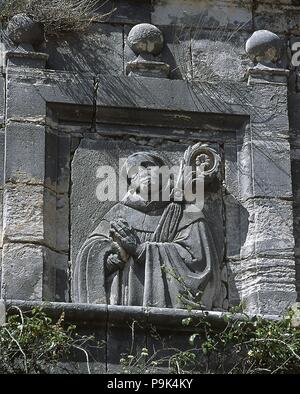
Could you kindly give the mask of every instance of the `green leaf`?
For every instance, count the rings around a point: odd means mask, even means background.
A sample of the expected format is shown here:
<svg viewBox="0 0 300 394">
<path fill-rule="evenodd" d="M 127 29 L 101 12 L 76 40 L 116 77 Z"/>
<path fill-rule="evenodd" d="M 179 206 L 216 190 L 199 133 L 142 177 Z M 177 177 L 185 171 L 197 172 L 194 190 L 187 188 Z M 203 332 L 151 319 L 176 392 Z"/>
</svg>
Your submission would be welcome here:
<svg viewBox="0 0 300 394">
<path fill-rule="evenodd" d="M 193 346 L 196 338 L 200 335 L 196 333 L 195 333 L 191 335 L 189 339 L 189 343 Z"/>
<path fill-rule="evenodd" d="M 188 318 L 186 318 L 182 320 L 182 325 L 185 326 L 189 326 L 192 321 L 192 318 L 190 317 Z"/>
</svg>

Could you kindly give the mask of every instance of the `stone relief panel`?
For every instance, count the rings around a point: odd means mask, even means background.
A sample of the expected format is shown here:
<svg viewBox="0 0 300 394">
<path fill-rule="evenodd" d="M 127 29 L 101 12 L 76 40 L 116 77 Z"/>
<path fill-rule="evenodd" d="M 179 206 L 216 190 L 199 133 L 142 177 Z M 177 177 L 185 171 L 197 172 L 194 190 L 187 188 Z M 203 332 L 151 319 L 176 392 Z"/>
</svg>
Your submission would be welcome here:
<svg viewBox="0 0 300 394">
<path fill-rule="evenodd" d="M 72 159 L 71 224 L 72 296 L 73 302 L 178 308 L 190 305 L 211 309 L 223 309 L 227 302 L 226 277 L 223 266 L 224 244 L 223 204 L 220 176 L 221 172 L 220 165 L 221 148 L 217 144 L 201 145 L 167 142 L 155 148 L 122 140 L 104 139 L 95 140 L 84 138 L 80 143 Z M 182 192 L 176 175 L 169 178 L 168 182 L 152 169 L 175 168 L 179 175 L 188 161 L 192 164 L 191 168 L 200 169 L 205 175 L 203 209 L 189 211 L 192 204 L 185 199 L 179 202 L 178 193 Z M 99 200 L 99 194 L 103 195 L 104 188 L 109 194 L 109 201 Z M 121 179 L 126 179 L 127 192 L 121 193 Z M 169 200 L 163 199 L 163 192 L 166 188 L 171 191 Z M 107 178 L 101 178 L 99 169 L 107 169 Z M 192 190 L 196 187 L 195 178 L 192 182 Z M 197 172 L 192 171 L 192 180 Z M 118 187 L 113 190 L 114 183 Z"/>
</svg>

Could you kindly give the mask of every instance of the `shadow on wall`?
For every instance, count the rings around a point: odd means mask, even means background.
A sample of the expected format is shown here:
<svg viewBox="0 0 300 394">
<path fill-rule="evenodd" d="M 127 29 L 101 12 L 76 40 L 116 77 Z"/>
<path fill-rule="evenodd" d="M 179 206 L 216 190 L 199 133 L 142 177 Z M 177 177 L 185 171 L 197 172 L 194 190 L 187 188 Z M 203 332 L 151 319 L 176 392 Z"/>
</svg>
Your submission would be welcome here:
<svg viewBox="0 0 300 394">
<path fill-rule="evenodd" d="M 74 72 L 84 72 L 94 74 L 106 73 L 119 74 L 123 72 L 123 30 L 122 26 L 116 26 L 99 23 L 93 23 L 85 33 L 65 33 L 64 35 L 56 37 L 48 37 L 46 42 L 38 49 L 49 54 L 49 60 L 46 68 L 57 70 L 62 70 Z"/>
<path fill-rule="evenodd" d="M 157 58 L 170 65 L 171 71 L 170 78 L 204 82 L 243 81 L 249 61 L 244 49 L 245 42 L 249 37 L 249 33 L 243 31 L 243 26 L 238 26 L 233 30 L 215 23 L 208 27 L 204 22 L 204 15 L 197 15 L 198 22 L 191 26 L 183 24 L 164 26 L 159 26 L 164 36 L 165 44 L 161 55 Z M 37 49 L 50 55 L 47 66 L 48 69 L 91 73 L 95 75 L 108 73 L 117 75 L 124 73 L 126 63 L 135 59 L 136 55 L 127 45 L 126 38 L 132 26 L 125 24 L 114 24 L 112 15 L 112 22 L 108 19 L 105 24 L 95 22 L 84 32 L 66 33 L 57 37 L 49 36 L 44 44 Z"/>
</svg>

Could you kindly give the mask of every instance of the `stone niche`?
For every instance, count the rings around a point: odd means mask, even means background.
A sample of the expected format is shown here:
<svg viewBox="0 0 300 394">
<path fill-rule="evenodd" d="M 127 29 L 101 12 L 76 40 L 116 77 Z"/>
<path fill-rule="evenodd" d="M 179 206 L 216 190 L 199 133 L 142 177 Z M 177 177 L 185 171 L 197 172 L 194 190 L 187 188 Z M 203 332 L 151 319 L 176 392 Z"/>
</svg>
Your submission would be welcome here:
<svg viewBox="0 0 300 394">
<path fill-rule="evenodd" d="M 189 144 L 185 141 L 172 141 L 162 138 L 152 139 L 139 137 L 123 138 L 100 138 L 93 139 L 84 137 L 80 142 L 73 157 L 71 171 L 72 175 L 71 206 L 71 257 L 73 265 L 73 300 L 79 302 L 108 303 L 136 306 L 183 307 L 178 298 L 180 291 L 184 292 L 184 287 L 179 286 L 179 279 L 173 277 L 181 275 L 183 280 L 188 280 L 188 276 L 198 276 L 195 294 L 202 290 L 202 298 L 206 298 L 206 309 L 222 309 L 228 307 L 227 285 L 224 261 L 224 209 L 221 183 L 217 179 L 210 185 L 205 185 L 205 200 L 203 213 L 186 213 L 187 204 L 167 202 L 153 202 L 144 204 L 141 200 L 131 202 L 128 195 L 123 199 L 119 197 L 119 186 L 113 201 L 100 202 L 96 195 L 97 190 L 103 194 L 104 183 L 97 170 L 111 165 L 116 175 L 110 174 L 108 182 L 109 186 L 118 185 L 121 176 L 120 159 L 125 161 L 123 169 L 128 165 L 126 160 L 130 161 L 131 166 L 152 160 L 162 159 L 169 168 L 179 165 Z M 124 258 L 126 265 L 108 268 L 109 252 L 116 258 L 115 243 L 107 246 L 112 223 L 120 218 L 126 220 L 130 228 L 134 229 L 138 239 L 137 248 L 149 247 L 152 251 L 143 252 L 154 254 L 141 259 L 136 255 Z M 167 215 L 164 221 L 164 226 L 170 226 L 161 235 L 152 235 L 160 225 L 160 219 L 169 210 L 173 220 L 178 216 L 179 224 L 172 220 L 169 224 Z M 121 294 L 113 288 L 114 284 L 108 285 L 109 280 L 118 281 L 123 290 Z M 215 147 L 215 152 L 220 152 L 223 148 L 218 144 L 209 144 Z M 111 271 L 116 274 L 114 279 L 109 279 Z M 163 131 L 171 136 L 173 129 Z M 211 285 L 207 287 L 208 277 L 211 277 Z M 125 135 L 129 130 L 121 126 Z M 196 300 L 189 301 L 196 307 Z M 195 141 L 190 141 L 191 146 L 195 146 Z M 121 280 L 116 275 L 125 275 Z M 110 287 L 105 290 L 101 291 L 101 287 Z M 192 268 L 188 269 L 188 264 L 192 264 Z M 151 291 L 152 281 L 155 286 Z M 150 246 L 144 245 L 148 241 Z"/>
<path fill-rule="evenodd" d="M 66 271 L 57 271 L 57 294 L 67 294 L 70 298 L 58 300 L 64 301 L 100 303 L 111 303 L 107 298 L 91 299 L 80 297 L 74 283 L 78 256 L 87 240 L 99 235 L 96 230 L 103 219 L 107 223 L 103 233 L 108 236 L 110 221 L 123 216 L 124 212 L 113 212 L 118 202 L 112 201 L 101 202 L 97 198 L 96 193 L 101 184 L 97 171 L 100 166 L 111 166 L 115 170 L 116 178 L 111 180 L 119 184 L 119 160 L 127 158 L 136 153 L 154 153 L 172 166 L 178 166 L 187 148 L 201 142 L 215 151 L 220 159 L 220 163 L 216 176 L 209 182 L 205 184 L 204 216 L 212 239 L 213 248 L 211 264 L 217 271 L 218 300 L 207 308 L 221 311 L 239 303 L 241 299 L 235 296 L 237 291 L 232 276 L 228 281 L 228 256 L 233 255 L 233 248 L 237 255 L 245 239 L 248 226 L 246 211 L 238 201 L 233 198 L 228 205 L 228 193 L 224 186 L 226 177 L 231 188 L 238 183 L 237 156 L 239 133 L 243 135 L 248 116 L 215 115 L 179 112 L 172 114 L 163 111 L 107 108 L 99 109 L 99 122 L 96 127 L 96 132 L 92 133 L 79 123 L 69 124 L 70 114 L 67 107 L 59 107 L 55 105 L 50 107 L 53 118 L 63 117 L 57 126 L 58 130 L 57 142 L 64 157 L 59 159 L 66 164 L 64 171 L 65 185 L 70 185 L 67 201 L 62 210 L 65 214 L 59 225 L 60 241 L 64 240 L 64 236 L 70 228 L 70 257 L 72 276 L 66 283 Z M 242 236 L 236 237 L 240 230 L 240 214 L 245 216 Z M 145 305 L 139 300 L 135 306 L 133 301 L 132 306 L 154 307 L 156 304 Z M 102 275 L 99 280 L 99 288 L 104 285 L 104 266 Z M 137 215 L 137 219 L 133 218 L 131 224 L 140 224 L 141 216 Z M 127 221 L 136 213 L 132 210 L 129 214 L 125 213 Z M 90 278 L 95 279 L 93 275 L 84 271 L 82 275 Z M 201 250 L 201 240 L 196 241 L 195 246 Z M 99 257 L 99 266 L 103 265 Z M 205 264 L 200 270 L 205 271 Z M 128 118 L 123 119 L 125 112 Z M 69 217 L 66 208 L 69 207 Z M 82 264 L 88 264 L 86 259 Z M 100 274 L 97 270 L 95 277 Z M 172 305 L 178 307 L 180 303 Z M 227 287 L 230 282 L 231 288 Z"/>
<path fill-rule="evenodd" d="M 235 299 L 236 289 L 233 279 L 231 283 L 231 289 L 228 288 L 228 259 L 234 252 L 238 255 L 242 245 L 245 240 L 248 227 L 247 212 L 237 200 L 233 199 L 228 203 L 227 191 L 224 186 L 225 176 L 232 189 L 237 182 L 238 173 L 235 169 L 237 164 L 237 133 L 234 128 L 239 128 L 242 135 L 247 117 L 216 116 L 188 114 L 190 127 L 186 127 L 187 120 L 183 114 L 172 116 L 168 115 L 169 120 L 164 120 L 166 113 L 151 111 L 139 112 L 133 111 L 131 118 L 126 121 L 132 125 L 98 125 L 98 134 L 83 133 L 81 138 L 72 136 L 70 146 L 72 150 L 69 170 L 71 174 L 70 205 L 70 254 L 74 275 L 76 259 L 82 246 L 87 239 L 96 229 L 103 218 L 116 206 L 116 202 L 99 202 L 95 194 L 101 181 L 97 177 L 97 169 L 101 166 L 112 166 L 116 171 L 116 182 L 119 183 L 119 158 L 125 159 L 134 153 L 141 152 L 154 152 L 172 165 L 179 165 L 188 146 L 201 142 L 206 144 L 217 152 L 221 160 L 217 176 L 213 181 L 205 185 L 205 197 L 204 212 L 217 252 L 212 263 L 217 265 L 218 273 L 219 298 L 217 303 L 208 309 L 224 310 L 240 302 L 240 298 Z M 123 109 L 118 111 L 111 109 L 104 112 L 101 117 L 122 117 Z M 84 301 L 71 294 L 71 300 Z M 243 215 L 244 225 L 240 226 L 240 215 Z M 140 118 L 149 125 L 139 125 Z M 211 122 L 209 131 L 206 125 L 207 121 Z M 172 122 L 174 127 L 165 127 Z M 227 204 L 227 213 L 225 209 Z"/>
</svg>

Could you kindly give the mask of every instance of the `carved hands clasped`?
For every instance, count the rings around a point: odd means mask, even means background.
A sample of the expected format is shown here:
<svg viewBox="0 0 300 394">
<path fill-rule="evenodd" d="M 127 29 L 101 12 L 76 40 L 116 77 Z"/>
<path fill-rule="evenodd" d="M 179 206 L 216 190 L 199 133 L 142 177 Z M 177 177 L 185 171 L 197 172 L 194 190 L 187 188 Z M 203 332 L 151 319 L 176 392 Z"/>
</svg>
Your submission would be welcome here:
<svg viewBox="0 0 300 394">
<path fill-rule="evenodd" d="M 134 229 L 130 227 L 128 223 L 123 218 L 119 218 L 111 222 L 111 226 L 110 230 L 109 235 L 111 239 L 114 243 L 116 248 L 117 253 L 114 253 L 109 256 L 107 260 L 108 264 L 112 263 L 115 265 L 124 265 L 128 260 L 130 256 L 135 257 L 140 242 L 136 234 Z"/>
<path fill-rule="evenodd" d="M 124 219 L 120 218 L 115 221 L 111 222 L 110 236 L 112 240 L 118 244 L 122 248 L 123 248 L 126 253 L 131 256 L 134 256 L 138 245 L 139 245 L 139 240 L 135 232 Z"/>
</svg>

